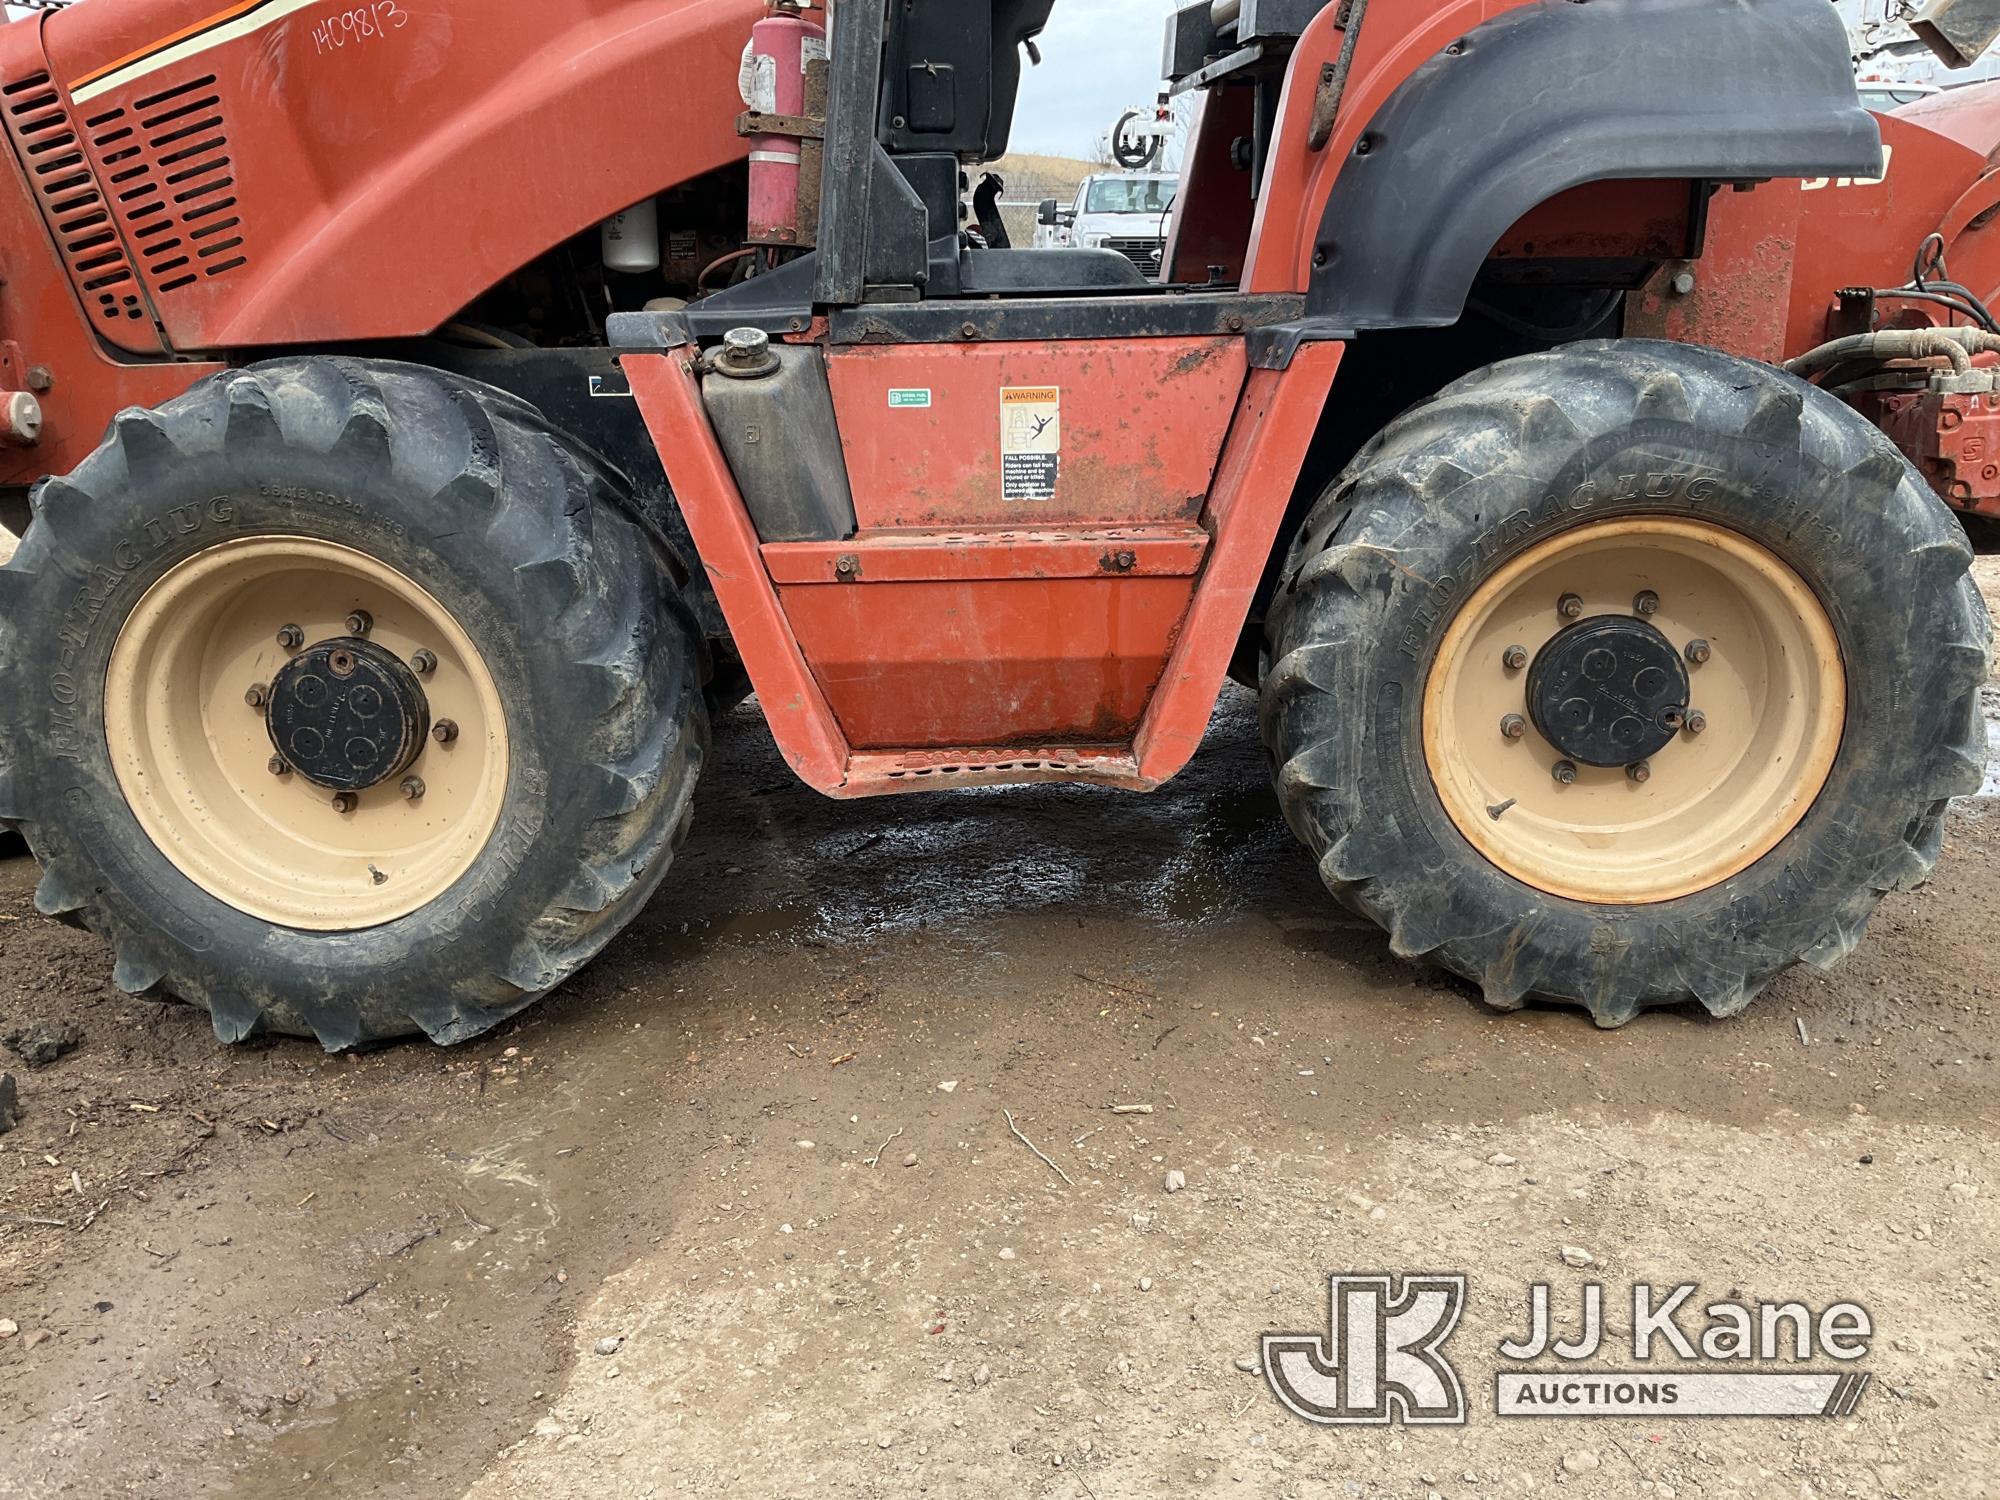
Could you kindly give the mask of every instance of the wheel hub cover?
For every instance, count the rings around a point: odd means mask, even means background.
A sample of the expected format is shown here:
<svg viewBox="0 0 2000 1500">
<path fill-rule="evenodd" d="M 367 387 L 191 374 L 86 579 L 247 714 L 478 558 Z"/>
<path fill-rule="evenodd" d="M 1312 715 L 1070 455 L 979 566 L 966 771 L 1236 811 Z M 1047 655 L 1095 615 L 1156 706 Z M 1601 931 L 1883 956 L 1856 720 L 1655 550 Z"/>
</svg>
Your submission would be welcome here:
<svg viewBox="0 0 2000 1500">
<path fill-rule="evenodd" d="M 1690 696 L 1689 674 L 1680 653 L 1661 632 L 1642 619 L 1607 614 L 1575 623 L 1551 640 L 1532 665 L 1526 685 L 1531 716 L 1543 737 L 1571 761 L 1598 767 L 1626 766 L 1657 754 L 1672 742 L 1685 722 Z"/>
<path fill-rule="evenodd" d="M 361 792 L 399 775 L 414 761 L 430 731 L 430 706 L 414 673 L 396 655 L 364 640 L 350 637 L 328 640 L 303 651 L 286 664 L 271 686 L 266 718 L 272 745 L 288 765 L 315 784 L 338 791 Z"/>
</svg>

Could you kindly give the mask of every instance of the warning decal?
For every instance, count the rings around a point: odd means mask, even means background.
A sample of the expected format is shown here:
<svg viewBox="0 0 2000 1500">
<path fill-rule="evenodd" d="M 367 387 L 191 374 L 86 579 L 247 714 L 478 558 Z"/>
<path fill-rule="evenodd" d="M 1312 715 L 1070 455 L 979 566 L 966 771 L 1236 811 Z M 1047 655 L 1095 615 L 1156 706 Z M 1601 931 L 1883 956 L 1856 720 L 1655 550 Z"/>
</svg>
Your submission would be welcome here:
<svg viewBox="0 0 2000 1500">
<path fill-rule="evenodd" d="M 1002 389 L 1001 398 L 1003 499 L 1014 501 L 1052 500 L 1056 496 L 1061 452 L 1061 392 L 1059 387 Z"/>
</svg>

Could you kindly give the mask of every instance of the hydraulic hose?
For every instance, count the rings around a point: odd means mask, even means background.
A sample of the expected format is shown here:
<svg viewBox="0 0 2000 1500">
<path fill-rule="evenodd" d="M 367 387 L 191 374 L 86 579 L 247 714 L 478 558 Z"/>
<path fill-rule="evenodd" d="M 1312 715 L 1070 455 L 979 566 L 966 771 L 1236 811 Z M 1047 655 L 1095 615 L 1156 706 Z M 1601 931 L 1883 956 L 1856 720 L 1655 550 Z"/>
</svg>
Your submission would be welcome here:
<svg viewBox="0 0 2000 1500">
<path fill-rule="evenodd" d="M 1852 360 L 1945 359 L 1957 375 L 1971 372 L 1971 354 L 2000 352 L 2000 337 L 1980 329 L 1954 328 L 1944 329 L 1889 330 L 1846 337 L 1824 344 L 1785 364 L 1786 372 L 1804 378 Z"/>
</svg>

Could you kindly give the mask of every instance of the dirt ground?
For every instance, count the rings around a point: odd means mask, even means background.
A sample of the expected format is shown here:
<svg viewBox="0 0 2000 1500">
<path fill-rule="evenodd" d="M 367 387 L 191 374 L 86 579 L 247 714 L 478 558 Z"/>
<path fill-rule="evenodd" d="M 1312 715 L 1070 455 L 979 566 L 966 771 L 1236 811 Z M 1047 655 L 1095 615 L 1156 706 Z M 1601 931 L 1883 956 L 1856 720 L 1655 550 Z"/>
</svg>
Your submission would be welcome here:
<svg viewBox="0 0 2000 1500">
<path fill-rule="evenodd" d="M 340 1059 L 288 1040 L 221 1049 L 201 1014 L 120 996 L 98 943 L 33 914 L 31 863 L 0 865 L 0 1031 L 33 1019 L 82 1027 L 79 1049 L 19 1078 L 22 1121 L 0 1141 L 0 1496 L 387 1496 L 527 1500 L 668 1495 L 1379 1496 L 1966 1496 L 1993 1493 L 2000 1448 L 2000 1120 L 1992 904 L 2000 887 L 2000 783 L 1956 809 L 1937 881 L 1886 905 L 1858 953 L 1833 973 L 1788 975 L 1736 1022 L 1658 1012 L 1610 1035 L 1565 1010 L 1490 1015 L 1462 984 L 1393 959 L 1379 935 L 1332 908 L 1275 813 L 1247 695 L 1231 695 L 1194 770 L 1153 799 L 1065 788 L 834 805 L 795 785 L 749 711 L 726 722 L 685 863 L 633 931 L 555 1001 L 461 1051 L 411 1045 Z M 1527 1283 L 1606 1283 L 1614 1333 L 1628 1283 L 1690 1280 L 1730 1297 L 1865 1302 L 1874 1318 L 1873 1383 L 1850 1420 L 1496 1420 L 1494 1343 L 1521 1328 Z M 1260 1333 L 1323 1327 L 1330 1270 L 1466 1270 L 1472 1299 L 1450 1351 L 1472 1395 L 1468 1427 L 1324 1430 L 1284 1414 L 1253 1367 Z"/>
</svg>

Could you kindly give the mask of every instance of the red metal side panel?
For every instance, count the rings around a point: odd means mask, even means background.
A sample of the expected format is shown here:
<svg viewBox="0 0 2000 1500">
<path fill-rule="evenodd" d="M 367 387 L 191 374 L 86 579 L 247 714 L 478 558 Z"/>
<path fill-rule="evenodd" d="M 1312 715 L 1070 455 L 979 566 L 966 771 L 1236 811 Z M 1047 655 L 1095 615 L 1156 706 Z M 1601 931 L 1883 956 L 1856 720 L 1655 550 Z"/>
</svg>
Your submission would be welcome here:
<svg viewBox="0 0 2000 1500">
<path fill-rule="evenodd" d="M 1672 262 L 1643 292 L 1627 301 L 1626 335 L 1701 344 L 1755 360 L 1781 360 L 1786 357 L 1787 325 L 1794 311 L 1793 293 L 1800 245 L 1801 190 L 1796 181 L 1766 183 L 1749 192 L 1723 191 L 1711 200 L 1705 253 L 1697 263 Z M 1676 275 L 1692 276 L 1692 289 L 1684 293 L 1673 286 Z M 1806 302 L 1832 302 L 1830 290 Z"/>
<path fill-rule="evenodd" d="M 1200 512 L 1248 366 L 1241 338 L 1174 338 L 1119 341 L 860 347 L 833 350 L 829 369 L 860 526 L 864 529 L 983 526 L 1120 525 L 1193 520 Z M 1060 391 L 1060 465 L 1054 500 L 1008 500 L 1003 492 L 1003 391 Z"/>
<path fill-rule="evenodd" d="M 1303 348 L 1288 371 L 1257 371 L 1248 382 L 1202 511 L 1214 541 L 1198 581 L 1148 569 L 1193 563 L 1194 540 L 1161 535 L 1132 547 L 1133 569 L 1117 577 L 1067 576 L 1103 564 L 1096 539 L 1080 550 L 1077 536 L 989 535 L 994 557 L 968 553 L 982 539 L 964 530 L 928 537 L 863 535 L 848 548 L 864 578 L 873 558 L 895 582 L 773 584 L 772 575 L 822 580 L 830 558 L 824 546 L 760 549 L 703 407 L 691 361 L 683 354 L 626 357 L 627 372 L 781 750 L 809 785 L 841 797 L 1026 781 L 1086 781 L 1147 791 L 1179 772 L 1199 744 L 1341 359 L 1342 345 Z M 971 576 L 936 579 L 941 559 Z M 1036 728 L 1061 720 L 1068 730 L 1039 737 Z"/>
<path fill-rule="evenodd" d="M 178 349 L 229 348 L 415 335 L 431 331 L 512 270 L 639 199 L 744 157 L 747 147 L 734 133 L 740 54 L 763 0 L 344 0 L 95 0 L 54 14 L 45 27 L 50 57 L 102 172 L 144 171 L 115 185 L 119 193 L 154 187 L 157 195 L 119 201 L 130 243 L 165 214 L 180 245 L 151 258 L 161 264 L 193 249 L 186 266 L 143 265 L 170 339 Z M 217 195 L 195 200 L 179 194 L 225 183 Z M 195 236 L 223 220 L 236 221 L 212 237 Z M 204 256 L 221 239 L 239 243 Z"/>
<path fill-rule="evenodd" d="M 1118 745 L 1128 742 L 1143 715 L 1193 591 L 1192 578 L 1106 577 L 1098 578 L 782 586 L 779 599 L 833 711 L 856 749 L 920 749 L 1033 744 Z"/>
<path fill-rule="evenodd" d="M 1246 87 L 1233 87 L 1200 93 L 1170 227 L 1168 252 L 1169 280 L 1193 284 L 1205 284 L 1216 267 L 1226 281 L 1241 281 L 1255 207 L 1247 170 L 1237 166 L 1237 142 L 1254 134 L 1256 90 Z"/>
<path fill-rule="evenodd" d="M 1197 594 L 1135 745 L 1141 779 L 1150 787 L 1164 784 L 1184 768 L 1202 741 L 1232 657 L 1306 459 L 1346 346 L 1325 343 L 1304 346 L 1286 371 L 1254 371 L 1215 480 L 1206 521 L 1217 538 Z"/>
<path fill-rule="evenodd" d="M 1209 544 L 1209 534 L 1196 525 L 1092 531 L 876 532 L 840 543 L 771 544 L 762 551 L 791 627 L 849 742 L 858 750 L 1128 743 L 1163 670 Z"/>
<path fill-rule="evenodd" d="M 1796 289 L 1784 353 L 1791 357 L 1826 340 L 1825 318 L 1842 286 L 1899 287 L 1909 279 L 1918 249 L 1925 236 L 1940 228 L 1956 201 L 1984 171 L 1983 159 L 1957 142 L 1894 114 L 1880 120 L 1888 161 L 1885 179 L 1817 179 L 1802 185 L 1770 184 L 1756 190 L 1755 197 L 1786 187 L 1798 194 L 1800 210 L 1793 281 Z M 1953 244 L 1949 264 L 1954 277 L 1971 277 L 1976 268 L 1962 246 Z M 1884 303 L 1885 316 L 1897 311 Z"/>
<path fill-rule="evenodd" d="M 1907 123 L 1955 142 L 1975 157 L 1991 164 L 2000 151 L 2000 84 L 1988 82 L 1951 88 L 1896 110 L 1887 118 Z"/>
</svg>

